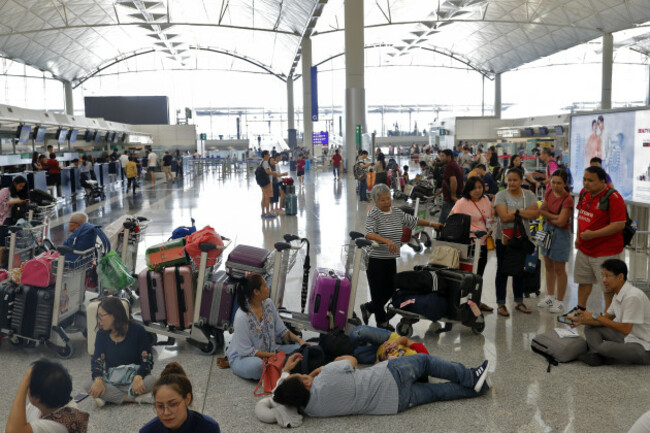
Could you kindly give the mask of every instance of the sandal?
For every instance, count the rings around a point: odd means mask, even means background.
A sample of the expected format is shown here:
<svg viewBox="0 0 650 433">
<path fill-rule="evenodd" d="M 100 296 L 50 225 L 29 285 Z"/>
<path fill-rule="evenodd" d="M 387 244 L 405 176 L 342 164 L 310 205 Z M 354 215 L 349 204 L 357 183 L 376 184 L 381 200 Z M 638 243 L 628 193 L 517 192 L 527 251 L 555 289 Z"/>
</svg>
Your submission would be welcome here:
<svg viewBox="0 0 650 433">
<path fill-rule="evenodd" d="M 230 367 L 229 361 L 228 361 L 227 357 L 218 357 L 216 360 L 217 366 L 221 369 L 226 369 Z"/>
<path fill-rule="evenodd" d="M 530 314 L 532 311 L 523 303 L 518 303 L 515 308 L 517 310 L 521 312 L 526 314 Z"/>
<path fill-rule="evenodd" d="M 479 305 L 480 310 L 482 311 L 489 312 L 493 312 L 494 308 L 487 305 L 482 302 Z"/>
<path fill-rule="evenodd" d="M 504 304 L 500 304 L 497 311 L 499 315 L 505 317 L 509 317 L 510 315 L 507 308 Z"/>
</svg>

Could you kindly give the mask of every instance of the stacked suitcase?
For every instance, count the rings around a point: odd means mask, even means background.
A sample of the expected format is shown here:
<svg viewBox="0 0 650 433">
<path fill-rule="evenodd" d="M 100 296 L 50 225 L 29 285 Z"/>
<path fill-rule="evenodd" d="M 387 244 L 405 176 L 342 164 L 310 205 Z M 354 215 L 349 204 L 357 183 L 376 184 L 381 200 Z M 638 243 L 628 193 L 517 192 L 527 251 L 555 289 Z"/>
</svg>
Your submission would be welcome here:
<svg viewBox="0 0 650 433">
<path fill-rule="evenodd" d="M 38 340 L 44 340 L 49 338 L 52 325 L 52 319 L 54 295 L 54 287 L 42 288 L 21 285 L 15 290 L 14 295 L 10 324 L 10 329 L 16 334 L 21 336 Z"/>
<path fill-rule="evenodd" d="M 141 299 L 141 313 L 145 325 L 154 322 L 164 324 L 174 329 L 185 329 L 192 326 L 194 314 L 194 274 L 188 257 L 185 252 L 185 239 L 181 238 L 147 248 L 146 257 L 148 269 L 143 270 L 138 276 L 139 295 Z"/>
<path fill-rule="evenodd" d="M 293 178 L 283 178 L 282 181 L 285 186 L 286 190 L 285 199 L 285 215 L 292 216 L 297 215 L 297 197 L 295 191 L 295 187 Z"/>
<path fill-rule="evenodd" d="M 326 331 L 330 331 L 336 328 L 344 329 L 346 324 L 349 302 L 351 294 L 351 283 L 346 277 L 344 272 L 325 268 L 317 268 L 314 273 L 309 301 L 309 318 L 312 325 L 315 329 Z"/>
</svg>

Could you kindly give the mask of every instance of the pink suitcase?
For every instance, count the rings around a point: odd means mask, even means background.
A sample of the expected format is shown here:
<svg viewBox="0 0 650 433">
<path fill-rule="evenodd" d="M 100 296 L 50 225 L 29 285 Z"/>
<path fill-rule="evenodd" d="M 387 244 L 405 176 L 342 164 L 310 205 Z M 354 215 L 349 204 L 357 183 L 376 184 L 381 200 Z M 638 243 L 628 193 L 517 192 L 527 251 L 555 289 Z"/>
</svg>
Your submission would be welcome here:
<svg viewBox="0 0 650 433">
<path fill-rule="evenodd" d="M 351 294 L 351 283 L 345 276 L 344 272 L 325 268 L 316 268 L 313 278 L 309 302 L 309 316 L 312 326 L 317 329 L 325 331 L 329 331 L 335 327 L 344 329 L 346 324 L 349 302 Z"/>
<path fill-rule="evenodd" d="M 178 329 L 190 328 L 193 322 L 194 310 L 193 277 L 191 266 L 176 266 L 163 269 L 163 282 L 167 321 L 168 326 Z"/>
<path fill-rule="evenodd" d="M 153 322 L 166 323 L 166 310 L 163 283 L 163 278 L 161 272 L 151 271 L 145 268 L 138 276 L 139 289 L 138 292 L 140 300 L 142 319 L 145 324 Z"/>
</svg>

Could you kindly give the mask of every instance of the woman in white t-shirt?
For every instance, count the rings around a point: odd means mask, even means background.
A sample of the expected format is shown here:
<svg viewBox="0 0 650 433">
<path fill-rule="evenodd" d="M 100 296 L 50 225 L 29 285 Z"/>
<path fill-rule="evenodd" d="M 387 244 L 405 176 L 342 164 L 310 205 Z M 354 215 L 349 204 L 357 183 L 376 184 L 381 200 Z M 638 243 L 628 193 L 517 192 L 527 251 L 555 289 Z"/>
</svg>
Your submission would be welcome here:
<svg viewBox="0 0 650 433">
<path fill-rule="evenodd" d="M 59 363 L 44 359 L 37 361 L 28 369 L 21 382 L 9 414 L 6 426 L 5 433 L 86 433 L 89 415 L 77 409 L 71 397 L 72 387 L 72 380 L 66 369 Z"/>
</svg>

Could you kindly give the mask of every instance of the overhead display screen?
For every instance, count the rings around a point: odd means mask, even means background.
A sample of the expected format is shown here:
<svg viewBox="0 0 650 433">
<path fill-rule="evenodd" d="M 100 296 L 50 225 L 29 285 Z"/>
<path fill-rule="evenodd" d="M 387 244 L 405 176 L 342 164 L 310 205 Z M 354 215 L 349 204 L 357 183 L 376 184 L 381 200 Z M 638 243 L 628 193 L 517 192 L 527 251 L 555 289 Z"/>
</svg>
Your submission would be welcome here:
<svg viewBox="0 0 650 433">
<path fill-rule="evenodd" d="M 600 157 L 603 162 L 602 166 L 611 178 L 614 186 L 621 194 L 625 200 L 650 204 L 650 110 L 638 110 L 634 111 L 584 114 L 572 116 L 570 139 L 570 168 L 574 177 L 574 192 L 579 193 L 582 188 L 582 173 L 593 157 Z"/>
</svg>

